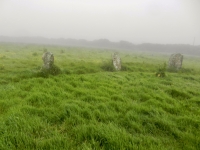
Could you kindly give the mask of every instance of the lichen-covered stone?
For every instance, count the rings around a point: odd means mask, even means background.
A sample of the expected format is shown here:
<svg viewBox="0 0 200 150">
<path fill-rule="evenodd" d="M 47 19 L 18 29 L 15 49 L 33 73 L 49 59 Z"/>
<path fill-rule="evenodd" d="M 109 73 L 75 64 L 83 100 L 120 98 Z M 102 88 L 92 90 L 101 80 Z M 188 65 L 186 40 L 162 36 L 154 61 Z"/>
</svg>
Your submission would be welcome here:
<svg viewBox="0 0 200 150">
<path fill-rule="evenodd" d="M 46 70 L 51 69 L 52 65 L 53 67 L 54 61 L 54 57 L 52 53 L 50 52 L 45 52 L 42 57 L 43 63 L 43 69 L 48 69 Z"/>
<path fill-rule="evenodd" d="M 61 69 L 57 66 L 54 64 L 54 57 L 52 53 L 50 52 L 45 52 L 42 57 L 43 63 L 43 65 L 39 71 L 38 70 L 37 76 L 42 77 L 48 77 L 50 75 L 57 75 L 61 73 Z"/>
<path fill-rule="evenodd" d="M 118 54 L 116 53 L 114 53 L 113 56 L 113 65 L 116 70 L 121 70 L 121 60 Z"/>
<path fill-rule="evenodd" d="M 169 59 L 168 66 L 168 67 L 170 70 L 174 70 L 179 71 L 177 70 L 181 69 L 182 65 L 183 57 L 184 56 L 179 53 L 176 54 L 172 54 Z"/>
</svg>

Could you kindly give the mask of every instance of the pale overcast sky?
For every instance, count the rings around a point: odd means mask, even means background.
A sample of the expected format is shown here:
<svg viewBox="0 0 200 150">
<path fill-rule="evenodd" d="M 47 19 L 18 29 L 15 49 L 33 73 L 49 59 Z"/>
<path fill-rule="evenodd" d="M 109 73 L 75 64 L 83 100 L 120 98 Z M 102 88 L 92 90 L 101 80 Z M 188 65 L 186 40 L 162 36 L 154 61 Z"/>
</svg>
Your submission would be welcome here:
<svg viewBox="0 0 200 150">
<path fill-rule="evenodd" d="M 195 45 L 200 45 L 200 0 L 0 0 L 0 35 L 9 36 L 39 36 L 51 38 L 69 38 L 93 40 L 105 38 L 111 41 L 116 41 L 125 40 L 136 44 L 146 42 L 150 43 L 173 44 L 193 44 L 194 39 L 195 37 Z"/>
</svg>

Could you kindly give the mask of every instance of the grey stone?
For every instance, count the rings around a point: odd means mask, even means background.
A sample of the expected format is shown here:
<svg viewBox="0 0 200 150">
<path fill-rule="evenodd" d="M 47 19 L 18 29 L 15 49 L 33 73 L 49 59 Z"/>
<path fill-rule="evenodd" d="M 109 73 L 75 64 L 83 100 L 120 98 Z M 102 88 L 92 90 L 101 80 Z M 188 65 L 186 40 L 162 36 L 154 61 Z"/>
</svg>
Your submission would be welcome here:
<svg viewBox="0 0 200 150">
<path fill-rule="evenodd" d="M 116 70 L 121 70 L 121 60 L 118 54 L 116 53 L 114 53 L 113 56 L 113 65 Z"/>
<path fill-rule="evenodd" d="M 49 70 L 47 69 L 51 69 L 54 63 L 54 57 L 52 53 L 50 52 L 45 52 L 42 57 L 43 63 L 43 68 Z"/>
<path fill-rule="evenodd" d="M 177 54 L 172 54 L 169 59 L 168 66 L 169 69 L 177 70 L 177 72 L 180 68 L 181 70 L 183 58 L 183 55 L 179 53 L 175 53 Z"/>
</svg>

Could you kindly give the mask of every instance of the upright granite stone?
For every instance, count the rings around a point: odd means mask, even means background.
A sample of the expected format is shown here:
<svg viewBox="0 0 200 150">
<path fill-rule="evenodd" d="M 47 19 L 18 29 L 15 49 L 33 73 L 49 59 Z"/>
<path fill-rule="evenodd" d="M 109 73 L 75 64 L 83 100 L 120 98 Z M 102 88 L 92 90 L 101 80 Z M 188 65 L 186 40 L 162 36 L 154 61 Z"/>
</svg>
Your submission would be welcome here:
<svg viewBox="0 0 200 150">
<path fill-rule="evenodd" d="M 182 65 L 183 57 L 184 56 L 179 53 L 176 54 L 172 54 L 169 59 L 168 66 L 169 69 L 179 71 L 177 70 L 181 69 Z"/>
<path fill-rule="evenodd" d="M 113 56 L 113 64 L 115 69 L 117 70 L 121 70 L 121 60 L 118 54 L 116 53 L 114 53 Z"/>
<path fill-rule="evenodd" d="M 57 66 L 54 64 L 54 55 L 50 52 L 44 52 L 43 57 L 42 55 L 43 65 L 39 71 L 37 75 L 41 77 L 48 77 L 50 75 L 59 75 L 57 74 L 61 73 L 61 69 Z"/>
<path fill-rule="evenodd" d="M 54 63 L 54 57 L 52 53 L 50 52 L 45 52 L 42 57 L 43 63 L 43 69 L 47 69 L 48 70 L 52 68 Z"/>
</svg>

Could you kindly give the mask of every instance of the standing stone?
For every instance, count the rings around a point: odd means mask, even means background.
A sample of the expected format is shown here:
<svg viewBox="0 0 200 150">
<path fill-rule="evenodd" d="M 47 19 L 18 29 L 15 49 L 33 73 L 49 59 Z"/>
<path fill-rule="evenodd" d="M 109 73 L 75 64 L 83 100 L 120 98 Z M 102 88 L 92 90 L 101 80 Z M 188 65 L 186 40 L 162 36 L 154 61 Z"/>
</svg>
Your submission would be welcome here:
<svg viewBox="0 0 200 150">
<path fill-rule="evenodd" d="M 54 57 L 52 53 L 50 52 L 45 52 L 42 57 L 43 62 L 44 64 L 43 63 L 43 68 L 48 70 L 51 69 L 54 63 Z"/>
<path fill-rule="evenodd" d="M 169 59 L 168 65 L 169 69 L 176 70 L 177 70 L 181 69 L 182 65 L 183 57 L 184 56 L 179 53 L 176 54 L 172 54 Z"/>
<path fill-rule="evenodd" d="M 115 69 L 117 70 L 121 70 L 121 60 L 117 53 L 114 53 L 113 56 L 113 64 Z"/>
</svg>

